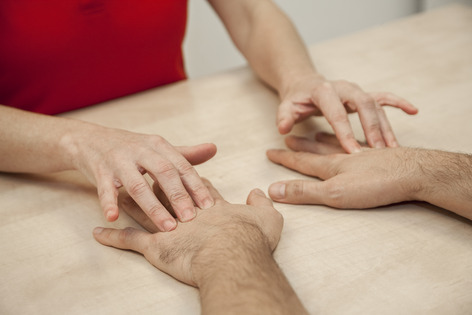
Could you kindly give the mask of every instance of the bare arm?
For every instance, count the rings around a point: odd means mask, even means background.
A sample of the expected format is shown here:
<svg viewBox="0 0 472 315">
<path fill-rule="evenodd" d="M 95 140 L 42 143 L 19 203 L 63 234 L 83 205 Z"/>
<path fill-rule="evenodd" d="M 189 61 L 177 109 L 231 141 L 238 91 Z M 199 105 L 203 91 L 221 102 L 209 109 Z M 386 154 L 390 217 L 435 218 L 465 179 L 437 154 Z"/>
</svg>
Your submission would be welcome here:
<svg viewBox="0 0 472 315">
<path fill-rule="evenodd" d="M 79 128 L 87 124 L 77 121 L 32 113 L 0 105 L 0 171 L 11 172 L 42 173 L 60 171 L 73 169 L 72 157 L 66 149 L 66 144 L 64 140 L 65 135 L 75 128 Z"/>
<path fill-rule="evenodd" d="M 420 188 L 414 195 L 415 199 L 426 201 L 430 203 L 452 211 L 460 215 L 472 220 L 472 155 L 434 150 L 421 150 L 417 153 L 420 159 L 416 162 L 420 170 L 419 176 L 414 183 Z"/>
<path fill-rule="evenodd" d="M 279 240 L 283 222 L 282 217 L 273 207 L 271 202 L 260 189 L 252 191 L 248 197 L 247 205 L 236 205 L 227 203 L 210 184 L 206 182 L 215 200 L 215 207 L 199 212 L 196 219 L 190 222 L 181 224 L 172 232 L 151 234 L 143 231 L 129 228 L 124 230 L 106 229 L 99 228 L 94 231 L 95 238 L 102 244 L 124 249 L 129 249 L 142 253 L 150 263 L 179 280 L 200 289 L 202 314 L 306 314 L 306 311 L 272 256 L 272 252 L 275 248 Z M 156 230 L 136 204 L 129 202 L 123 204 L 124 209 L 138 222 L 151 231 Z"/>
<path fill-rule="evenodd" d="M 68 170 L 78 170 L 97 186 L 100 202 L 106 218 L 111 222 L 118 218 L 118 208 L 117 204 L 118 188 L 124 186 L 129 193 L 139 204 L 156 225 L 164 232 L 175 228 L 176 222 L 154 195 L 151 188 L 142 175 L 145 171 L 156 181 L 160 183 L 172 204 L 179 219 L 184 222 L 192 219 L 196 216 L 194 201 L 200 207 L 206 208 L 213 205 L 213 199 L 195 169 L 190 165 L 201 163 L 212 157 L 216 152 L 216 147 L 212 144 L 204 144 L 192 147 L 174 147 L 160 136 L 139 134 L 117 129 L 108 128 L 76 120 L 36 114 L 0 105 L 0 171 L 9 172 L 41 173 Z"/>
<path fill-rule="evenodd" d="M 271 150 L 267 152 L 269 159 L 301 173 L 317 177 L 324 181 L 306 180 L 285 181 L 272 184 L 269 189 L 270 195 L 275 201 L 298 204 L 324 204 L 338 208 L 368 208 L 411 200 L 426 201 L 472 220 L 472 156 L 465 154 L 423 149 L 406 148 L 368 149 L 358 154 L 352 155 L 335 153 L 342 149 L 331 136 L 319 135 L 317 141 L 294 137 L 289 137 L 286 142 L 290 148 L 300 152 L 294 152 L 283 150 Z"/>
<path fill-rule="evenodd" d="M 314 115 L 323 114 L 334 130 L 346 152 L 356 152 L 360 150 L 347 117 L 348 112 L 358 112 L 369 145 L 373 147 L 394 147 L 398 145 L 382 106 L 392 106 L 400 108 L 408 114 L 414 114 L 418 111 L 409 102 L 390 93 L 366 93 L 355 84 L 344 81 L 328 81 L 317 72 L 303 43 L 294 26 L 284 13 L 271 0 L 236 0 L 232 1 L 220 0 L 208 0 L 224 23 L 235 44 L 261 79 L 278 91 L 281 101 L 277 116 L 277 125 L 280 133 L 285 134 L 291 131 L 294 124 Z"/>
</svg>

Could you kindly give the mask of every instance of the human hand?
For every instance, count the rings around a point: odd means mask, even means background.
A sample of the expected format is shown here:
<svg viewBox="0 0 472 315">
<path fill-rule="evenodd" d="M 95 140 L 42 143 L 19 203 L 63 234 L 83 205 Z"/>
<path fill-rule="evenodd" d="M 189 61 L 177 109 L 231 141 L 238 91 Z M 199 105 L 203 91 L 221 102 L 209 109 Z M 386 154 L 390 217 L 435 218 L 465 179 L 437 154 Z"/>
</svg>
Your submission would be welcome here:
<svg viewBox="0 0 472 315">
<path fill-rule="evenodd" d="M 282 216 L 274 209 L 271 201 L 258 189 L 251 191 L 247 199 L 247 205 L 236 205 L 226 202 L 211 184 L 205 180 L 205 184 L 215 201 L 214 207 L 204 210 L 197 209 L 197 217 L 190 222 L 179 224 L 175 230 L 167 233 L 158 232 L 154 234 L 133 228 L 127 228 L 122 230 L 106 228 L 96 228 L 93 233 L 96 240 L 105 245 L 123 249 L 129 249 L 143 254 L 149 262 L 162 271 L 189 285 L 198 286 L 208 268 L 208 259 L 219 266 L 227 264 L 226 253 L 230 254 L 249 248 L 257 251 L 273 251 L 279 240 L 283 223 Z M 142 211 L 136 203 L 129 202 L 125 205 L 127 212 L 141 224 L 145 226 L 150 230 L 154 229 L 148 218 L 142 215 Z"/>
<path fill-rule="evenodd" d="M 84 174 L 97 188 L 101 206 L 108 221 L 113 221 L 118 218 L 119 212 L 117 203 L 118 189 L 122 186 L 137 203 L 156 226 L 162 231 L 169 231 L 175 228 L 177 223 L 173 217 L 159 201 L 156 197 L 143 174 L 148 173 L 153 180 L 158 183 L 170 201 L 178 218 L 182 222 L 192 220 L 196 214 L 195 206 L 202 208 L 210 208 L 214 202 L 212 196 L 192 165 L 203 163 L 215 155 L 216 147 L 212 144 L 204 144 L 186 147 L 174 147 L 163 138 L 156 135 L 147 135 L 86 124 L 84 128 L 75 132 L 66 140 L 75 168 Z"/>
<path fill-rule="evenodd" d="M 365 93 L 358 85 L 345 81 L 328 81 L 317 75 L 308 75 L 293 83 L 281 92 L 281 102 L 277 115 L 277 126 L 281 134 L 287 134 L 295 124 L 304 120 L 313 115 L 324 115 L 332 127 L 344 150 L 349 153 L 360 152 L 360 147 L 356 141 L 347 114 L 353 112 L 358 112 L 367 142 L 372 147 L 378 148 L 389 147 L 398 147 L 397 141 L 382 106 L 390 106 L 398 108 L 411 115 L 416 114 L 418 110 L 407 101 L 390 93 Z"/>
<path fill-rule="evenodd" d="M 420 150 L 407 148 L 373 149 L 365 148 L 363 152 L 353 155 L 336 153 L 341 149 L 334 138 L 323 134 L 324 141 L 320 143 L 314 142 L 301 138 L 292 137 L 287 143 L 290 148 L 296 150 L 302 149 L 309 152 L 294 152 L 283 150 L 268 150 L 267 155 L 270 160 L 301 173 L 319 178 L 324 181 L 308 180 L 296 180 L 284 181 L 272 184 L 269 188 L 269 194 L 272 199 L 279 202 L 298 204 L 323 204 L 337 208 L 369 208 L 404 201 L 416 199 L 416 195 L 421 186 L 421 169 L 418 164 L 417 156 L 421 154 Z"/>
</svg>

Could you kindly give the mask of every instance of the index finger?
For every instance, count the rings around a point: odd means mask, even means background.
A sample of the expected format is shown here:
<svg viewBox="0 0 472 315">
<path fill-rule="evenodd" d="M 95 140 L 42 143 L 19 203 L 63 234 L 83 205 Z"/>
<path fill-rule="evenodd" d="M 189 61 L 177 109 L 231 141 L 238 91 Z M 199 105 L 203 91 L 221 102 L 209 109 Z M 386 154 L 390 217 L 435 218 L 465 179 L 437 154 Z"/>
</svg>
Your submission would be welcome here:
<svg viewBox="0 0 472 315">
<path fill-rule="evenodd" d="M 283 150 L 277 150 L 273 149 L 267 151 L 268 158 L 273 162 L 279 164 L 303 174 L 317 177 L 324 180 L 335 176 L 337 172 L 333 165 L 333 161 L 337 159 L 332 155 L 321 155 L 305 152 L 294 152 Z"/>
<path fill-rule="evenodd" d="M 334 130 L 336 135 L 339 140 L 342 147 L 349 153 L 360 152 L 360 147 L 355 138 L 348 117 L 346 110 L 340 100 L 333 87 L 326 82 L 313 93 L 312 97 L 315 103 L 319 106 L 320 110 Z"/>
</svg>

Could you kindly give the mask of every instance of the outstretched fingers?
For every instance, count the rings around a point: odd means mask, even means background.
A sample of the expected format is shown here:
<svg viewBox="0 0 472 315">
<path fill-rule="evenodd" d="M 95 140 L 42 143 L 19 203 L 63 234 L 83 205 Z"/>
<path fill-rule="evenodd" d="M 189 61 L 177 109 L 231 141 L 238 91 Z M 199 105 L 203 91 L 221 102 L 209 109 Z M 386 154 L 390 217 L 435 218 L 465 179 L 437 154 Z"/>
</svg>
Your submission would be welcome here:
<svg viewBox="0 0 472 315">
<path fill-rule="evenodd" d="M 292 136 L 288 136 L 285 140 L 286 145 L 291 149 L 295 151 L 309 152 L 319 154 L 326 154 L 345 153 L 344 149 L 340 145 L 338 141 L 336 144 L 327 143 L 329 142 L 318 141 L 318 139 L 312 140 L 302 137 Z"/>
<path fill-rule="evenodd" d="M 376 92 L 372 93 L 369 93 L 375 100 L 379 105 L 384 106 L 389 106 L 401 109 L 401 110 L 410 115 L 414 115 L 418 113 L 418 109 L 407 100 L 396 95 L 392 93 L 386 92 Z"/>
<path fill-rule="evenodd" d="M 211 143 L 206 143 L 193 146 L 178 146 L 174 148 L 192 165 L 197 165 L 205 162 L 215 156 L 217 149 L 215 145 Z"/>
<path fill-rule="evenodd" d="M 295 152 L 277 149 L 272 149 L 267 151 L 268 158 L 273 162 L 279 164 L 303 174 L 318 177 L 322 179 L 327 179 L 336 175 L 337 171 L 332 165 L 334 160 L 338 159 L 342 155 L 321 155 L 305 152 Z"/>
<path fill-rule="evenodd" d="M 319 182 L 312 180 L 309 181 L 305 180 L 294 180 L 290 181 L 283 181 L 272 184 L 269 188 L 269 196 L 275 201 L 283 203 L 298 204 L 325 204 L 325 195 L 326 195 L 324 182 Z"/>
</svg>

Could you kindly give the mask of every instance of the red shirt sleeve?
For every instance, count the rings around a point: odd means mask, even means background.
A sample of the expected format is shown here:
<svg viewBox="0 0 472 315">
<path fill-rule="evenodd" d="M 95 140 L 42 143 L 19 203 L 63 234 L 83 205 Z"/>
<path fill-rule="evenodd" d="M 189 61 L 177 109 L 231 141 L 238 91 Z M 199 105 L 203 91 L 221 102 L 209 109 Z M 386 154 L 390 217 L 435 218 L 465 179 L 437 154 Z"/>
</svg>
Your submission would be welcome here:
<svg viewBox="0 0 472 315">
<path fill-rule="evenodd" d="M 0 8 L 0 104 L 47 114 L 55 114 L 76 109 L 169 83 L 185 79 L 182 51 L 182 44 L 185 32 L 187 13 L 187 0 L 67 0 L 1 0 Z"/>
</svg>

